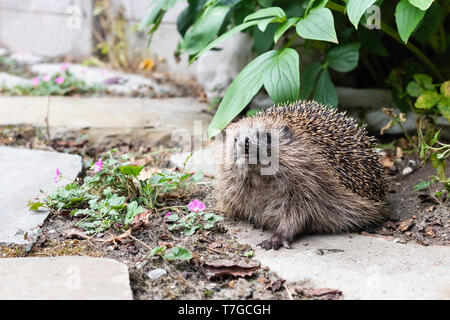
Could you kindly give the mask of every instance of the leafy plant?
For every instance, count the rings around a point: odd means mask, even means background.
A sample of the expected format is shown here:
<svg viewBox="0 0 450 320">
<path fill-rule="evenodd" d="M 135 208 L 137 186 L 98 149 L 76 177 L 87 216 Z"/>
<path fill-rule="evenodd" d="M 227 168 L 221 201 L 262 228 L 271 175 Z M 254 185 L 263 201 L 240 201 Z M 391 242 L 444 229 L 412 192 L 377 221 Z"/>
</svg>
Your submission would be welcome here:
<svg viewBox="0 0 450 320">
<path fill-rule="evenodd" d="M 95 174 L 85 177 L 82 184 L 72 183 L 60 188 L 53 192 L 46 195 L 42 201 L 28 203 L 31 210 L 37 210 L 44 206 L 54 211 L 68 210 L 72 216 L 82 217 L 76 224 L 85 230 L 88 235 L 103 232 L 111 228 L 122 230 L 127 229 L 131 226 L 136 216 L 146 212 L 150 213 L 156 209 L 164 206 L 163 199 L 169 196 L 185 192 L 187 188 L 195 184 L 201 178 L 201 174 L 187 174 L 180 172 L 169 172 L 165 170 L 156 173 L 148 179 L 142 180 L 137 178 L 145 166 L 133 166 L 128 162 L 129 155 L 116 156 L 116 150 L 112 150 L 94 164 L 90 164 Z"/>
<path fill-rule="evenodd" d="M 248 105 L 252 99 L 263 87 L 276 104 L 285 103 L 299 99 L 314 99 L 332 107 L 337 107 L 338 99 L 333 78 L 339 73 L 356 72 L 361 60 L 363 70 L 359 71 L 360 76 L 370 75 L 374 83 L 383 86 L 392 65 L 392 56 L 388 57 L 392 50 L 405 60 L 394 59 L 399 72 L 393 76 L 409 82 L 412 76 L 409 70 L 413 65 L 430 71 L 438 81 L 443 82 L 450 70 L 437 67 L 435 63 L 445 66 L 448 60 L 444 58 L 448 48 L 443 23 L 450 10 L 450 4 L 443 0 L 402 0 L 398 1 L 366 0 L 346 0 L 344 5 L 332 1 L 322 0 L 285 1 L 281 0 L 268 1 L 256 0 L 189 0 L 186 9 L 180 13 L 177 23 L 178 30 L 182 38 L 178 47 L 180 52 L 188 54 L 191 62 L 207 51 L 217 49 L 222 42 L 238 32 L 245 31 L 254 39 L 253 48 L 259 55 L 239 73 L 226 91 L 208 131 L 209 136 L 214 136 Z M 156 0 L 151 3 L 139 29 L 148 31 L 150 38 L 160 24 L 165 13 L 181 0 Z M 312 63 L 300 70 L 301 58 L 296 50 L 301 47 L 307 52 L 318 50 L 323 52 L 323 59 Z M 392 85 L 394 101 L 403 112 L 407 112 L 404 99 L 407 99 L 403 86 L 398 89 L 392 78 L 387 84 Z M 380 10 L 381 21 L 376 25 L 377 16 L 367 11 L 374 5 Z M 299 36 L 306 40 L 300 43 L 294 41 Z M 429 54 L 439 59 L 430 59 Z M 380 30 L 369 30 L 373 26 Z"/>
<path fill-rule="evenodd" d="M 37 77 L 33 79 L 34 84 L 20 84 L 13 87 L 0 89 L 1 92 L 13 95 L 20 95 L 43 96 L 56 95 L 60 96 L 77 94 L 98 93 L 103 92 L 105 88 L 102 84 L 95 84 L 89 87 L 84 81 L 77 78 L 68 70 L 65 70 L 50 77 L 50 76 Z"/>
<path fill-rule="evenodd" d="M 156 255 L 162 256 L 165 260 L 172 261 L 176 260 L 183 261 L 188 261 L 192 258 L 192 254 L 189 250 L 182 247 L 178 247 L 178 246 L 171 248 L 171 250 L 167 252 L 166 247 L 164 246 L 158 246 L 153 248 L 150 252 L 148 256 L 148 258 L 150 258 Z"/>
</svg>

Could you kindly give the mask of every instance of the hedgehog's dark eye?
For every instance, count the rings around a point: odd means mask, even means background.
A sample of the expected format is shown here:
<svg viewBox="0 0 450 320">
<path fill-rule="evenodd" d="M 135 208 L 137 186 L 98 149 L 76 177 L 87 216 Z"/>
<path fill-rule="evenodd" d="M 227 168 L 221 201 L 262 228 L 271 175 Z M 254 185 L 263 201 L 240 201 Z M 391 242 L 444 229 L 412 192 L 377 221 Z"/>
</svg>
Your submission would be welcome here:
<svg viewBox="0 0 450 320">
<path fill-rule="evenodd" d="M 249 142 L 250 144 L 249 139 L 247 136 L 245 139 L 245 154 L 249 154 Z"/>
</svg>

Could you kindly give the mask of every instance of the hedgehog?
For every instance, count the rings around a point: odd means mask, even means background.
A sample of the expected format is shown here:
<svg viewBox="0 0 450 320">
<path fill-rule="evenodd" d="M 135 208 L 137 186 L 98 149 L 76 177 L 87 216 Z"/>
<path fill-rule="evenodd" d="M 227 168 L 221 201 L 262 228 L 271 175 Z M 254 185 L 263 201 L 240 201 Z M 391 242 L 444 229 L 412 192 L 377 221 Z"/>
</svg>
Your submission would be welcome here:
<svg viewBox="0 0 450 320">
<path fill-rule="evenodd" d="M 376 140 L 368 135 L 365 125 L 361 126 L 344 112 L 339 112 L 313 101 L 299 101 L 287 105 L 275 106 L 252 117 L 242 119 L 229 125 L 226 129 L 223 157 L 220 163 L 215 192 L 219 210 L 230 216 L 248 220 L 259 228 L 272 230 L 274 235 L 258 244 L 265 249 L 278 249 L 282 246 L 288 249 L 294 239 L 302 234 L 321 233 L 334 233 L 359 231 L 382 222 L 389 214 L 385 201 L 388 189 L 383 170 L 378 160 L 378 156 L 373 147 Z"/>
</svg>

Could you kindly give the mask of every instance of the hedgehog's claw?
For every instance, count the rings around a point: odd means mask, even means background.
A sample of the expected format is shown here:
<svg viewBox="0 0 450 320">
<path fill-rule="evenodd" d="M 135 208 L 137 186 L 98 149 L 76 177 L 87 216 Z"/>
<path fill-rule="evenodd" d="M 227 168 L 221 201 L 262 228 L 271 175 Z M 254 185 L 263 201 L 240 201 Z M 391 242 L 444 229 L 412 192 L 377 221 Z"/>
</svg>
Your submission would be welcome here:
<svg viewBox="0 0 450 320">
<path fill-rule="evenodd" d="M 277 250 L 282 246 L 287 249 L 290 249 L 289 242 L 287 238 L 280 235 L 274 234 L 273 236 L 268 239 L 263 241 L 256 246 L 260 246 L 266 250 L 268 250 L 272 249 Z"/>
</svg>

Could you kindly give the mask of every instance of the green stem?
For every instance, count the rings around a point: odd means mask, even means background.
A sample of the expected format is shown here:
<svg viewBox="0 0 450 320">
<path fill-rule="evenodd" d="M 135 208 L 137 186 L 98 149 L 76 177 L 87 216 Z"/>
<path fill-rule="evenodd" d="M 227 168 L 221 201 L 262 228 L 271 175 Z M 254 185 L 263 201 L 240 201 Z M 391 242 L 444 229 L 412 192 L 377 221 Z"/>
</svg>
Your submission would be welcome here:
<svg viewBox="0 0 450 320">
<path fill-rule="evenodd" d="M 290 46 L 295 38 L 298 36 L 296 32 L 289 40 L 285 46 L 283 46 L 282 50 L 283 50 L 290 47 Z"/>
<path fill-rule="evenodd" d="M 437 68 L 416 46 L 410 42 L 405 45 L 397 32 L 388 26 L 383 22 L 381 22 L 381 30 L 401 44 L 407 46 L 405 47 L 409 50 L 426 65 L 427 65 L 438 79 L 439 81 L 443 82 L 444 80 L 443 76 Z M 342 13 L 346 14 L 346 7 L 332 2 L 328 2 L 326 7 L 332 10 Z"/>
</svg>

